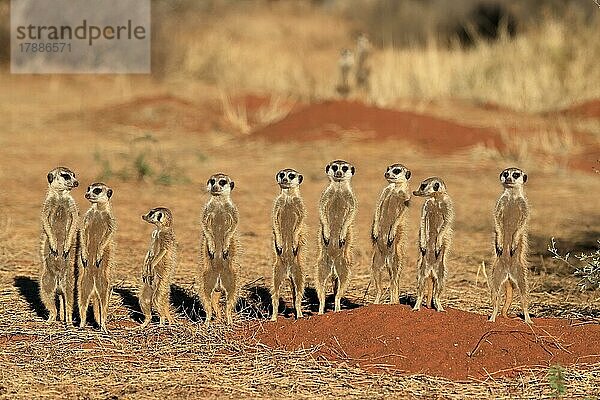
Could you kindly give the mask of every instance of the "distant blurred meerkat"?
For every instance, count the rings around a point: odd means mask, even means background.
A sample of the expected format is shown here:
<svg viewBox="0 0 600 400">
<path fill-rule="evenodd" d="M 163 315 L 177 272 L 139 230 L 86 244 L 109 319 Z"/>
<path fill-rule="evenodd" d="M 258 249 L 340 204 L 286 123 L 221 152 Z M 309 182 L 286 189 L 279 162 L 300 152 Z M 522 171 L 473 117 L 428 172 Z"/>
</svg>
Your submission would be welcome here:
<svg viewBox="0 0 600 400">
<path fill-rule="evenodd" d="M 412 193 L 416 196 L 426 197 L 422 210 L 420 225 L 419 242 L 420 256 L 417 265 L 417 301 L 413 310 L 419 310 L 425 295 L 425 285 L 427 285 L 427 307 L 433 305 L 437 311 L 444 311 L 440 301 L 440 297 L 447 275 L 446 261 L 451 244 L 454 215 L 453 205 L 444 182 L 441 178 L 433 177 L 423 181 L 418 189 Z"/>
<path fill-rule="evenodd" d="M 355 76 L 357 87 L 362 88 L 368 89 L 369 87 L 370 68 L 368 64 L 368 59 L 371 52 L 372 48 L 371 44 L 367 36 L 362 32 L 358 37 L 356 43 L 356 48 L 355 52 L 356 56 L 356 63 Z"/>
<path fill-rule="evenodd" d="M 341 311 L 341 298 L 348 286 L 353 262 L 351 249 L 353 236 L 353 225 L 357 208 L 357 201 L 351 186 L 351 180 L 355 172 L 355 166 L 343 160 L 336 160 L 328 164 L 325 169 L 330 182 L 322 194 L 319 204 L 320 230 L 319 235 L 319 256 L 317 266 L 316 283 L 319 302 L 319 314 L 324 314 L 326 296 L 325 296 L 327 280 L 331 277 L 333 281 L 333 288 L 335 299 L 335 311 Z"/>
<path fill-rule="evenodd" d="M 220 315 L 219 306 L 220 292 L 224 292 L 226 305 L 225 310 L 226 320 L 229 325 L 233 322 L 232 313 L 236 302 L 237 292 L 237 228 L 239 217 L 237 208 L 233 202 L 230 195 L 235 183 L 225 174 L 219 173 L 210 177 L 206 184 L 210 197 L 204 209 L 202 221 L 203 236 L 202 245 L 203 262 L 200 278 L 201 290 L 200 295 L 206 314 L 205 324 L 209 326 L 214 312 Z"/>
<path fill-rule="evenodd" d="M 276 179 L 281 191 L 275 200 L 272 215 L 272 221 L 274 240 L 275 262 L 273 268 L 273 280 L 272 301 L 273 311 L 271 320 L 276 321 L 277 317 L 281 284 L 287 277 L 290 281 L 293 301 L 295 309 L 296 318 L 302 318 L 301 304 L 304 288 L 304 275 L 301 258 L 304 245 L 304 222 L 306 215 L 306 210 L 300 192 L 299 187 L 303 180 L 303 176 L 293 169 L 285 169 L 277 172 Z"/>
<path fill-rule="evenodd" d="M 527 174 L 517 168 L 508 168 L 501 172 L 500 177 L 504 190 L 497 202 L 494 213 L 495 235 L 495 254 L 490 274 L 488 274 L 493 310 L 489 320 L 494 322 L 498 313 L 500 292 L 504 290 L 506 294 L 505 303 L 502 309 L 502 315 L 506 317 L 512 301 L 513 290 L 516 288 L 520 294 L 525 323 L 533 324 L 528 311 L 528 281 L 527 277 L 528 269 L 528 230 L 529 208 L 526 196 L 524 192 L 524 185 L 527 180 Z"/>
<path fill-rule="evenodd" d="M 151 321 L 153 307 L 160 317 L 160 326 L 164 325 L 165 319 L 171 324 L 175 323 L 170 311 L 170 286 L 177 260 L 177 244 L 172 225 L 173 221 L 172 212 L 167 208 L 160 207 L 152 209 L 146 214 L 142 216 L 143 220 L 155 226 L 151 236 L 150 246 L 145 258 L 142 273 L 142 286 L 139 300 L 141 309 L 145 317 L 144 321 L 140 328 L 146 327 Z"/>
<path fill-rule="evenodd" d="M 41 218 L 42 233 L 41 238 L 41 259 L 40 296 L 42 301 L 49 312 L 48 322 L 55 321 L 57 317 L 55 297 L 58 293 L 59 301 L 58 320 L 62 319 L 68 324 L 72 324 L 72 315 L 74 300 L 74 266 L 76 255 L 76 235 L 78 226 L 79 212 L 77 205 L 70 192 L 73 188 L 78 187 L 78 182 L 73 172 L 66 167 L 56 167 L 47 174 L 48 190 L 42 207 Z"/>
<path fill-rule="evenodd" d="M 338 61 L 339 75 L 340 79 L 338 85 L 336 86 L 336 90 L 342 97 L 346 97 L 350 91 L 350 85 L 349 78 L 350 72 L 354 65 L 354 55 L 352 51 L 348 49 L 342 49 L 340 57 Z"/>
<path fill-rule="evenodd" d="M 372 273 L 375 284 L 376 292 L 374 303 L 379 304 L 383 288 L 383 273 L 388 272 L 390 279 L 390 300 L 392 304 L 399 302 L 399 276 L 404 262 L 407 232 L 406 228 L 407 220 L 407 212 L 410 198 L 409 181 L 412 172 L 401 164 L 395 164 L 388 167 L 384 175 L 388 183 L 382 192 L 376 206 L 371 235 L 373 243 Z"/>
<path fill-rule="evenodd" d="M 113 190 L 103 183 L 93 183 L 87 189 L 85 197 L 91 204 L 83 219 L 80 234 L 79 279 L 79 297 L 80 327 L 85 327 L 86 317 L 89 302 L 92 301 L 94 316 L 103 331 L 107 332 L 106 323 L 111 292 L 111 271 L 113 266 L 114 250 L 114 236 L 116 229 L 116 222 L 111 207 L 110 200 L 113 194 Z"/>
</svg>

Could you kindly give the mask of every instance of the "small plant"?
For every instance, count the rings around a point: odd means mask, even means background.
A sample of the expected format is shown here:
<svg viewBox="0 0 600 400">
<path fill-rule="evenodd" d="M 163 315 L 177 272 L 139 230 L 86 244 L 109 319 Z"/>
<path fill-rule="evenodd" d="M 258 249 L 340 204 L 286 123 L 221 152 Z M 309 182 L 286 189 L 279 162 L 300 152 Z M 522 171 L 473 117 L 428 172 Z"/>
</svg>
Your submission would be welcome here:
<svg viewBox="0 0 600 400">
<path fill-rule="evenodd" d="M 558 365 L 554 365 L 549 368 L 548 373 L 548 380 L 551 388 L 552 388 L 554 397 L 560 397 L 566 393 L 565 378 L 565 372 L 564 367 Z"/>
<path fill-rule="evenodd" d="M 597 241 L 598 245 L 598 249 L 596 251 L 589 253 L 582 253 L 573 257 L 578 260 L 578 266 L 571 263 L 570 258 L 571 254 L 569 252 L 562 256 L 556 246 L 556 242 L 554 238 L 551 238 L 551 243 L 548 247 L 548 251 L 553 254 L 553 258 L 564 262 L 569 266 L 574 269 L 574 275 L 580 278 L 578 284 L 581 290 L 598 289 L 600 288 L 600 240 Z"/>
</svg>

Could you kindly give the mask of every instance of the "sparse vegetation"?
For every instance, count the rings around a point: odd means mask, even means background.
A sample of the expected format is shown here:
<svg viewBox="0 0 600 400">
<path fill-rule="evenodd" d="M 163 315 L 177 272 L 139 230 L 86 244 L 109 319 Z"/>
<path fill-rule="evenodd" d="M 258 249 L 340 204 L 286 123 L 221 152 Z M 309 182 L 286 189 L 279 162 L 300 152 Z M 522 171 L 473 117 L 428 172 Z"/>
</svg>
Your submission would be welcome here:
<svg viewBox="0 0 600 400">
<path fill-rule="evenodd" d="M 583 290 L 600 289 L 600 240 L 597 241 L 598 247 L 596 251 L 588 253 L 582 253 L 572 256 L 577 260 L 577 264 L 575 266 L 571 261 L 571 253 L 567 252 L 566 254 L 562 255 L 556 247 L 556 242 L 554 238 L 551 238 L 551 243 L 548 247 L 548 251 L 553 254 L 553 258 L 564 262 L 573 269 L 575 275 L 580 279 L 578 283 L 579 287 Z"/>
<path fill-rule="evenodd" d="M 128 146 L 127 151 L 120 153 L 116 156 L 105 156 L 110 153 L 97 151 L 94 152 L 94 159 L 101 169 L 97 179 L 106 181 L 115 178 L 125 181 L 134 180 L 141 182 L 150 182 L 162 185 L 170 185 L 190 182 L 174 159 L 165 157 L 160 151 L 160 147 L 156 145 L 157 141 L 152 135 L 146 134 L 131 141 Z"/>
<path fill-rule="evenodd" d="M 548 380 L 551 388 L 552 388 L 554 397 L 559 397 L 563 396 L 566 392 L 565 379 L 565 371 L 563 367 L 559 365 L 555 365 L 550 367 L 548 371 Z"/>
</svg>

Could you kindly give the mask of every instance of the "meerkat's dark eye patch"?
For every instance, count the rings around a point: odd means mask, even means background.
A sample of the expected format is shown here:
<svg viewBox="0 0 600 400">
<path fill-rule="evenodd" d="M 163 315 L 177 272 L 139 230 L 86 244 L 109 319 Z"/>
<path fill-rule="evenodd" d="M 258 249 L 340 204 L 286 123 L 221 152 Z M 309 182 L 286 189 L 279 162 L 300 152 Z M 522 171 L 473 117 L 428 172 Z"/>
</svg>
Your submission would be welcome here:
<svg viewBox="0 0 600 400">
<path fill-rule="evenodd" d="M 102 191 L 102 189 L 100 188 L 95 188 L 94 190 L 93 188 L 93 193 L 97 195 L 99 195 Z"/>
<path fill-rule="evenodd" d="M 503 176 L 506 178 L 510 177 L 509 176 L 509 172 L 508 171 L 504 171 L 502 175 Z"/>
<path fill-rule="evenodd" d="M 512 176 L 513 176 L 514 179 L 518 179 L 520 177 L 520 173 L 518 172 L 513 172 Z"/>
<path fill-rule="evenodd" d="M 221 179 L 220 181 L 219 179 L 219 185 L 223 187 L 227 184 L 227 181 L 225 179 Z"/>
<path fill-rule="evenodd" d="M 284 172 L 280 172 L 279 174 L 279 178 L 283 179 L 285 177 L 285 173 Z"/>
<path fill-rule="evenodd" d="M 434 191 L 438 191 L 440 187 L 440 185 L 437 181 L 436 183 L 434 183 L 433 187 Z"/>
<path fill-rule="evenodd" d="M 338 166 L 334 164 L 332 167 L 331 167 L 334 172 L 336 172 L 338 170 Z"/>
<path fill-rule="evenodd" d="M 400 168 L 394 168 L 392 172 L 396 175 L 400 174 L 401 172 Z"/>
<path fill-rule="evenodd" d="M 288 173 L 288 178 L 291 180 L 295 179 L 296 175 L 294 173 L 290 173 L 289 175 Z"/>
<path fill-rule="evenodd" d="M 422 191 L 425 190 L 425 189 L 427 185 L 424 183 L 423 182 L 420 186 L 420 190 Z"/>
<path fill-rule="evenodd" d="M 163 215 L 160 211 L 157 215 L 157 219 L 158 221 L 162 221 Z"/>
<path fill-rule="evenodd" d="M 69 180 L 71 179 L 71 176 L 68 174 L 61 174 L 61 177 L 68 181 Z"/>
<path fill-rule="evenodd" d="M 214 185 L 216 182 L 217 181 L 213 178 L 211 179 L 209 179 L 209 183 L 210 185 Z"/>
<path fill-rule="evenodd" d="M 148 215 L 149 218 L 152 218 L 153 214 L 154 216 L 155 210 L 154 212 L 153 210 L 149 212 Z"/>
<path fill-rule="evenodd" d="M 348 166 L 344 165 L 342 168 L 342 170 L 344 173 L 348 171 Z"/>
</svg>

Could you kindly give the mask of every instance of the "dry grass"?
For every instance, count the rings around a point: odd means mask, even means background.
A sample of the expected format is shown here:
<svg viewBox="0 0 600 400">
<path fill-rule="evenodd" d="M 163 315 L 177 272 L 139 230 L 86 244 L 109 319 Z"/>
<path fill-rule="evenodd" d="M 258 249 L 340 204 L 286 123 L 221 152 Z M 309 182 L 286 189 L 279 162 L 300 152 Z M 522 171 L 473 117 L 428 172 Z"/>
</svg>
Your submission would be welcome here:
<svg viewBox="0 0 600 400">
<path fill-rule="evenodd" d="M 590 22 L 577 15 L 545 16 L 514 39 L 505 35 L 495 42 L 479 41 L 470 49 L 448 46 L 440 39 L 430 38 L 425 45 L 414 45 L 401 48 L 386 47 L 375 51 L 371 60 L 371 92 L 364 98 L 380 105 L 390 105 L 403 98 L 437 99 L 442 98 L 457 98 L 501 104 L 518 110 L 535 111 L 557 108 L 600 96 L 599 86 L 588 83 L 600 80 L 600 65 L 597 61 L 600 45 L 597 39 L 600 27 L 594 3 L 589 3 Z M 195 20 L 194 12 L 170 22 L 167 14 L 160 30 L 168 40 L 170 52 L 165 67 L 165 74 L 169 80 L 192 79 L 215 84 L 228 91 L 268 92 L 296 96 L 305 100 L 312 100 L 336 97 L 334 89 L 337 77 L 336 64 L 339 50 L 344 47 L 354 48 L 353 36 L 357 26 L 335 13 L 326 13 L 319 9 L 274 4 L 268 10 L 256 7 L 241 11 L 231 10 L 218 16 L 218 23 L 193 24 L 187 21 Z"/>
</svg>

